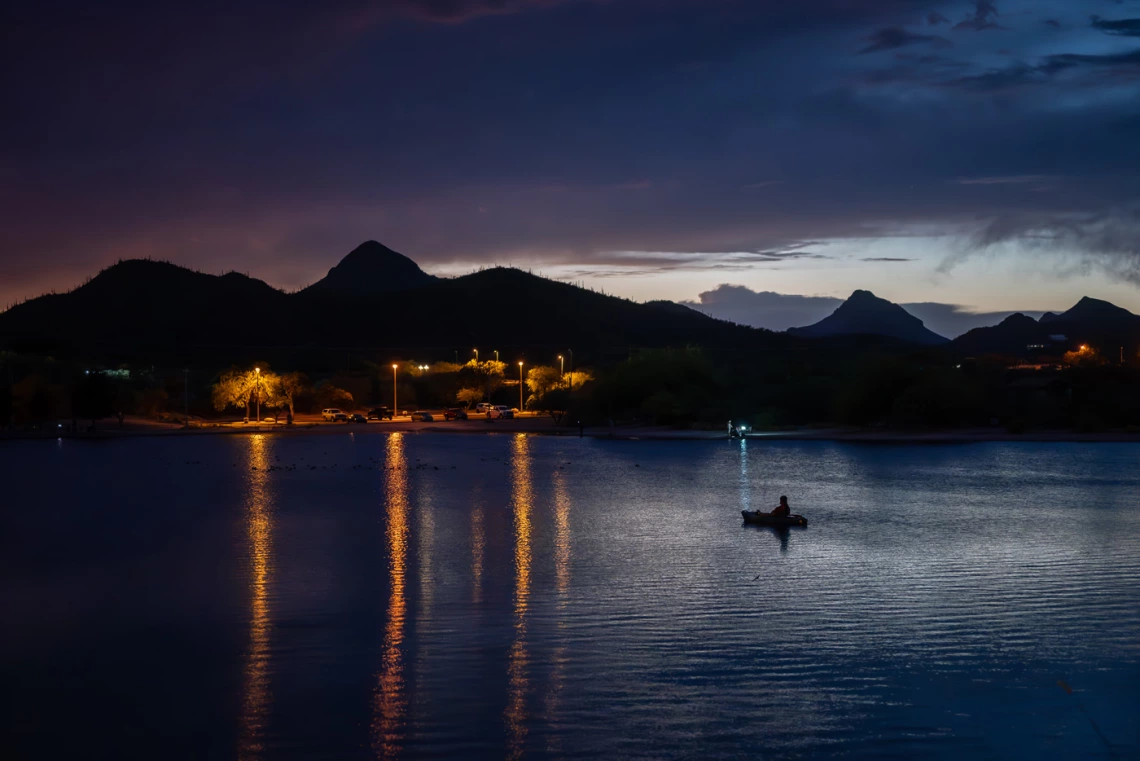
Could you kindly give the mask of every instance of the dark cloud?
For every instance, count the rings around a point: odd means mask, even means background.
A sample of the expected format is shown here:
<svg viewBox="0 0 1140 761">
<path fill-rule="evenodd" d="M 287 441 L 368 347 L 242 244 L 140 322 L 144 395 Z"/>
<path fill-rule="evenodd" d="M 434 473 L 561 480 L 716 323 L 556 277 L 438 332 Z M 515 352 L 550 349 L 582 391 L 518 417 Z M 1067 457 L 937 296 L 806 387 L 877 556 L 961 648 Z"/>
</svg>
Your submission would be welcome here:
<svg viewBox="0 0 1140 761">
<path fill-rule="evenodd" d="M 954 30 L 966 30 L 981 31 L 989 29 L 1004 29 L 995 21 L 999 14 L 994 0 L 975 0 L 975 9 L 968 17 L 954 26 Z"/>
<path fill-rule="evenodd" d="M 889 257 L 865 257 L 861 259 L 861 261 L 872 262 L 883 262 L 892 263 L 911 262 L 916 260 L 911 258 Z"/>
<path fill-rule="evenodd" d="M 891 27 L 878 30 L 866 38 L 870 44 L 857 52 L 861 55 L 880 51 L 896 49 L 911 45 L 929 43 L 943 47 L 950 46 L 949 40 L 935 35 L 926 35 L 911 33 L 899 27 Z"/>
<path fill-rule="evenodd" d="M 1105 272 L 1115 278 L 1140 286 L 1140 205 L 1084 213 L 1053 213 L 1027 212 L 1006 214 L 991 219 L 974 234 L 970 242 L 970 252 L 990 249 L 996 246 L 1013 242 L 1032 250 L 1062 254 L 1071 262 L 1069 268 L 1057 270 L 1062 274 L 1085 273 L 1094 268 Z M 951 259 L 946 268 L 951 268 L 958 262 Z"/>
<path fill-rule="evenodd" d="M 1110 35 L 1140 37 L 1140 18 L 1113 20 L 1109 20 L 1103 19 L 1097 16 L 1091 16 L 1091 26 Z"/>
<path fill-rule="evenodd" d="M 684 301 L 680 303 L 714 317 L 742 324 L 782 331 L 792 327 L 801 327 L 815 323 L 832 313 L 844 300 L 832 297 L 792 295 L 765 291 L 758 292 L 741 285 L 722 284 L 715 289 L 701 293 L 696 301 Z M 1014 312 L 976 312 L 960 305 L 930 302 L 900 304 L 909 313 L 922 320 L 926 327 L 936 333 L 953 338 L 974 328 L 998 324 Z M 1023 313 L 1038 319 L 1043 311 Z"/>
<path fill-rule="evenodd" d="M 537 0 L 261 2 L 209 0 L 182 6 L 112 0 L 95 5 L 46 0 L 14 6 L 0 28 L 0 103 L 0 303 L 53 287 L 64 288 L 122 256 L 153 256 L 215 271 L 236 267 L 288 287 L 311 282 L 361 240 L 377 238 L 434 269 L 461 263 L 522 262 L 599 271 L 793 268 L 829 252 L 817 244 L 790 251 L 801 240 L 884 237 L 909 228 L 958 231 L 963 221 L 1021 215 L 1105 214 L 1140 197 L 1140 126 L 1130 91 L 1138 72 L 1135 57 L 1119 50 L 1122 40 L 1076 24 L 1054 32 L 1042 22 L 1069 11 L 1063 0 L 1047 0 L 1019 9 L 1017 34 L 971 35 L 932 56 L 933 34 L 948 3 L 931 0 Z M 1026 177 L 1063 178 L 1065 193 L 1035 193 Z M 971 21 L 996 24 L 992 4 L 972 5 Z M 993 70 L 997 41 L 1020 63 Z M 868 45 L 885 44 L 886 55 L 851 56 Z"/>
<path fill-rule="evenodd" d="M 1140 79 L 1140 49 L 1130 51 L 1100 55 L 1063 53 L 1046 56 L 1040 62 L 1031 65 L 1021 62 L 1002 68 L 955 78 L 943 83 L 947 86 L 979 91 L 995 92 L 1048 84 L 1060 74 L 1072 74 L 1091 73 L 1101 78 L 1108 77 L 1126 79 Z"/>
<path fill-rule="evenodd" d="M 945 16 L 937 12 L 932 12 L 927 15 L 926 21 L 928 25 L 932 26 L 942 24 L 949 24 L 950 20 Z"/>
<path fill-rule="evenodd" d="M 1058 20 L 1054 19 L 1046 19 L 1043 23 L 1053 29 L 1058 29 L 1062 28 L 1062 24 Z"/>
</svg>

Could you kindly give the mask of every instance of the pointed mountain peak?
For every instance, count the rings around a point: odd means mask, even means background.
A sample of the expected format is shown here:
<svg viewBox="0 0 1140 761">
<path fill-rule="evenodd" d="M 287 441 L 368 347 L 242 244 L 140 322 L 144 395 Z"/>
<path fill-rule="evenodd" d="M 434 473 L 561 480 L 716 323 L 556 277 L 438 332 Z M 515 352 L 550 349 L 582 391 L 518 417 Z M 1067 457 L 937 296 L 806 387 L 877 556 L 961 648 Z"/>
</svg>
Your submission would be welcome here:
<svg viewBox="0 0 1140 761">
<path fill-rule="evenodd" d="M 1061 314 L 1052 317 L 1049 321 L 1068 322 L 1131 321 L 1140 319 L 1128 310 L 1117 306 L 1107 301 L 1086 296 L 1081 298 L 1073 307 Z"/>
<path fill-rule="evenodd" d="M 374 240 L 369 240 L 356 247 L 335 266 L 330 269 L 326 277 L 303 290 L 312 293 L 344 292 L 357 293 L 389 292 L 419 287 L 434 281 L 434 277 L 424 272 L 414 261 Z"/>
<path fill-rule="evenodd" d="M 878 297 L 868 290 L 855 290 L 850 297 L 827 318 L 811 326 L 790 329 L 789 333 L 805 336 L 822 336 L 856 334 L 882 335 L 910 342 L 928 345 L 946 343 L 947 339 L 925 328 L 923 322 L 895 303 Z"/>
</svg>

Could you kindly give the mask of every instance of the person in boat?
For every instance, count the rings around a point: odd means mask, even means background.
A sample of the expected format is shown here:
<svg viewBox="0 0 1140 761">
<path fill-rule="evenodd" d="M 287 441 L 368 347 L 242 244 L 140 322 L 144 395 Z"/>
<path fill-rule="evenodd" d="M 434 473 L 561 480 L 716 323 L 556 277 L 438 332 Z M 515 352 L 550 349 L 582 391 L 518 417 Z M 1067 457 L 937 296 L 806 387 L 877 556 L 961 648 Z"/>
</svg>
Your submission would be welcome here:
<svg viewBox="0 0 1140 761">
<path fill-rule="evenodd" d="M 790 515 L 790 508 L 788 504 L 788 498 L 785 496 L 780 496 L 780 504 L 770 512 L 770 515 L 778 517 L 786 517 Z"/>
</svg>

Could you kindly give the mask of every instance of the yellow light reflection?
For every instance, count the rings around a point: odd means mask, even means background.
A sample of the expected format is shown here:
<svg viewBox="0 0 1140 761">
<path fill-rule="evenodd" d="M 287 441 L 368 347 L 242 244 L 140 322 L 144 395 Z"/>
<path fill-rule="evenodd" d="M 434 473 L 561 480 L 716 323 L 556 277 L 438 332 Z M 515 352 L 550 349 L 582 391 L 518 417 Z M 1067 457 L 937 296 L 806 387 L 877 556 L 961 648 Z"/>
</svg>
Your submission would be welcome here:
<svg viewBox="0 0 1140 761">
<path fill-rule="evenodd" d="M 409 529 L 408 522 L 408 476 L 404 437 L 398 432 L 389 435 L 386 446 L 387 482 L 386 494 L 387 508 L 387 533 L 389 557 L 390 587 L 382 662 L 373 707 L 372 738 L 373 750 L 378 758 L 391 758 L 396 755 L 402 742 L 402 731 L 407 702 L 401 648 L 403 643 L 406 614 L 406 578 Z"/>
<path fill-rule="evenodd" d="M 273 571 L 272 544 L 272 507 L 268 484 L 270 460 L 270 439 L 261 433 L 248 436 L 248 489 L 246 503 L 246 518 L 250 576 L 249 585 L 251 593 L 249 635 L 243 678 L 242 716 L 239 735 L 238 759 L 259 759 L 265 751 L 265 735 L 271 700 L 269 687 L 270 621 L 269 588 Z"/>
<path fill-rule="evenodd" d="M 509 652 L 508 663 L 509 696 L 505 717 L 509 739 L 508 758 L 516 759 L 522 756 L 526 735 L 527 668 L 528 660 L 526 633 L 532 552 L 531 543 L 531 516 L 533 496 L 529 442 L 525 434 L 519 432 L 512 442 L 512 504 L 515 528 L 515 595 L 514 600 L 515 640 Z"/>
</svg>

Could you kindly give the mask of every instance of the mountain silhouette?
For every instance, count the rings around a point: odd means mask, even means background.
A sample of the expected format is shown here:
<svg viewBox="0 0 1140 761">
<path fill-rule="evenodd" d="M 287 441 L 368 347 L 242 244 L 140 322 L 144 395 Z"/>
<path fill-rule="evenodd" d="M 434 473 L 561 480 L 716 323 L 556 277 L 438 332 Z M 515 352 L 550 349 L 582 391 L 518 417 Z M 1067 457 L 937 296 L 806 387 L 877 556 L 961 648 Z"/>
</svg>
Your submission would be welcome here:
<svg viewBox="0 0 1140 761">
<path fill-rule="evenodd" d="M 1036 320 L 1021 313 L 1017 313 L 1008 317 L 996 326 L 975 328 L 953 340 L 952 346 L 955 350 L 967 355 L 1004 354 L 1020 355 L 1034 352 L 1029 346 L 1046 346 L 1050 344 L 1049 329 Z"/>
<path fill-rule="evenodd" d="M 358 246 L 341 260 L 338 264 L 330 269 L 327 276 L 303 290 L 309 294 L 342 293 L 350 292 L 360 294 L 395 291 L 425 286 L 437 279 L 426 273 L 411 259 L 371 239 Z"/>
<path fill-rule="evenodd" d="M 921 320 L 910 314 L 900 306 L 864 290 L 857 290 L 829 316 L 810 326 L 789 329 L 788 334 L 804 337 L 819 337 L 849 335 L 873 335 L 884 336 L 922 345 L 934 345 L 945 344 L 949 340 L 925 328 Z"/>
<path fill-rule="evenodd" d="M 180 366 L 185 362 L 222 365 L 241 360 L 276 357 L 293 362 L 301 351 L 308 357 L 349 348 L 384 350 L 383 361 L 417 352 L 440 359 L 467 356 L 472 346 L 492 346 L 521 355 L 573 348 L 581 354 L 627 355 L 631 349 L 697 346 L 742 351 L 787 345 L 790 339 L 780 334 L 720 321 L 668 301 L 641 304 L 508 268 L 493 268 L 454 278 L 437 278 L 424 273 L 412 260 L 371 241 L 353 250 L 319 282 L 296 293 L 284 293 L 256 279 L 235 273 L 218 276 L 197 272 L 165 262 L 134 260 L 120 262 L 69 293 L 42 296 L 0 312 L 0 349 L 104 361 L 146 360 Z"/>
<path fill-rule="evenodd" d="M 1064 313 L 1059 314 L 1047 313 L 1041 316 L 1041 324 L 1073 324 L 1106 327 L 1114 325 L 1126 326 L 1140 323 L 1140 317 L 1123 308 L 1106 301 L 1084 296 L 1078 303 Z"/>
<path fill-rule="evenodd" d="M 1081 344 L 1091 346 L 1111 358 L 1122 349 L 1127 353 L 1134 353 L 1140 345 L 1140 317 L 1107 301 L 1085 297 L 1070 309 L 1060 314 L 1045 312 L 1038 322 L 1022 314 L 1012 316 L 996 326 L 974 329 L 955 339 L 951 347 L 961 354 L 1058 355 Z"/>
</svg>

